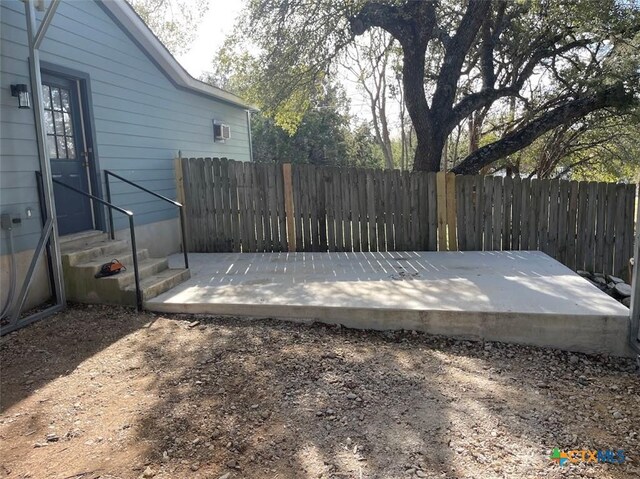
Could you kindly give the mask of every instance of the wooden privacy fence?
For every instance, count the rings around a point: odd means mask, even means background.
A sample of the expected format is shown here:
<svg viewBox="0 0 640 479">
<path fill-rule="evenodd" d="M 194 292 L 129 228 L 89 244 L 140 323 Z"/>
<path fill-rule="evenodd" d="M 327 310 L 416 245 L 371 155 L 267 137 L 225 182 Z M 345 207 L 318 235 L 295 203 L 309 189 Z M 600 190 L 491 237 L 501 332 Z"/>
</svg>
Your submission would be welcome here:
<svg viewBox="0 0 640 479">
<path fill-rule="evenodd" d="M 179 200 L 186 204 L 190 252 L 365 251 L 446 250 L 541 250 L 573 269 L 583 269 L 626 277 L 627 264 L 633 249 L 635 185 L 477 176 L 456 176 L 452 174 L 281 164 L 250 163 L 214 158 L 176 159 L 176 170 Z"/>
</svg>

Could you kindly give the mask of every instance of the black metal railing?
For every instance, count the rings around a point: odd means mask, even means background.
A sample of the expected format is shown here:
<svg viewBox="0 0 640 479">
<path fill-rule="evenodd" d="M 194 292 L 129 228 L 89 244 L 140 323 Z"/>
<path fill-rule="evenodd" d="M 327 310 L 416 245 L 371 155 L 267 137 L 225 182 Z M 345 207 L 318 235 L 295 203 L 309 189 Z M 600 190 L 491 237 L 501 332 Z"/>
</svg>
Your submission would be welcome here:
<svg viewBox="0 0 640 479">
<path fill-rule="evenodd" d="M 109 177 L 112 176 L 124 182 L 141 190 L 175 206 L 179 208 L 182 242 L 182 246 L 184 257 L 185 270 L 189 268 L 186 238 L 186 232 L 184 212 L 184 208 L 182 204 L 176 201 L 166 197 L 144 187 L 108 170 L 104 170 L 107 200 L 111 203 L 111 194 Z M 109 221 L 110 231 L 113 239 L 114 232 L 113 217 L 111 210 L 109 210 Z"/>
<path fill-rule="evenodd" d="M 136 306 L 138 311 L 141 311 L 143 306 L 142 294 L 140 286 L 140 281 L 139 268 L 137 254 L 137 249 L 135 233 L 134 214 L 130 211 L 112 204 L 110 201 L 106 201 L 100 198 L 55 179 L 52 179 L 52 182 L 86 197 L 103 205 L 108 207 L 110 219 L 111 232 L 111 238 L 115 240 L 113 229 L 113 215 L 112 211 L 115 210 L 127 216 L 129 221 L 129 225 L 131 241 L 131 245 L 133 258 L 134 273 L 136 293 Z"/>
</svg>

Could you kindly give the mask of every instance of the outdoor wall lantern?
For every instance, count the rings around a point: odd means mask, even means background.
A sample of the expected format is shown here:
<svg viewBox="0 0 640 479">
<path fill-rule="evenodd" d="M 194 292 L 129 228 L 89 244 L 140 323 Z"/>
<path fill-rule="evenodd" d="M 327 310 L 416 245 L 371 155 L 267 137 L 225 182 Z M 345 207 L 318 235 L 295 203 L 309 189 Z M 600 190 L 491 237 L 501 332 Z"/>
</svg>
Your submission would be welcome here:
<svg viewBox="0 0 640 479">
<path fill-rule="evenodd" d="M 19 109 L 30 109 L 30 98 L 29 93 L 27 89 L 27 84 L 11 84 L 11 95 L 14 97 L 18 97 L 18 105 Z"/>
</svg>

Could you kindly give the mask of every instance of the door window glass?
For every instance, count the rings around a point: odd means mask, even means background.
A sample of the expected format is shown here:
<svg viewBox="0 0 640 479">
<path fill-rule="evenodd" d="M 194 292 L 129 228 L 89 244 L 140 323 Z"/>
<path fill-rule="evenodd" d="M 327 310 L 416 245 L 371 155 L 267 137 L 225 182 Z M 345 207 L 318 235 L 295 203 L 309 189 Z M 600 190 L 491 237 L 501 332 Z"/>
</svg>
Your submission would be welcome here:
<svg viewBox="0 0 640 479">
<path fill-rule="evenodd" d="M 46 131 L 47 135 L 49 153 L 51 158 L 60 159 L 76 159 L 76 152 L 73 137 L 73 124 L 71 116 L 70 93 L 67 89 L 55 86 L 43 85 L 43 89 Z"/>
</svg>

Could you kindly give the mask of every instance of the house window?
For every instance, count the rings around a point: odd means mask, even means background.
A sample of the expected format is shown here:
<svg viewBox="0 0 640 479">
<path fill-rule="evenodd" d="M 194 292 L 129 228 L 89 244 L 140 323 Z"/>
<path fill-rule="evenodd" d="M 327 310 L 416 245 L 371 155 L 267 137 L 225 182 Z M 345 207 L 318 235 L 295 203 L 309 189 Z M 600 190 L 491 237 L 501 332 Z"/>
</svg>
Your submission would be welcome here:
<svg viewBox="0 0 640 479">
<path fill-rule="evenodd" d="M 76 159 L 76 150 L 74 142 L 73 129 L 71 114 L 70 93 L 68 89 L 54 86 L 43 85 L 43 97 L 47 139 L 50 158 L 61 159 Z"/>
</svg>

